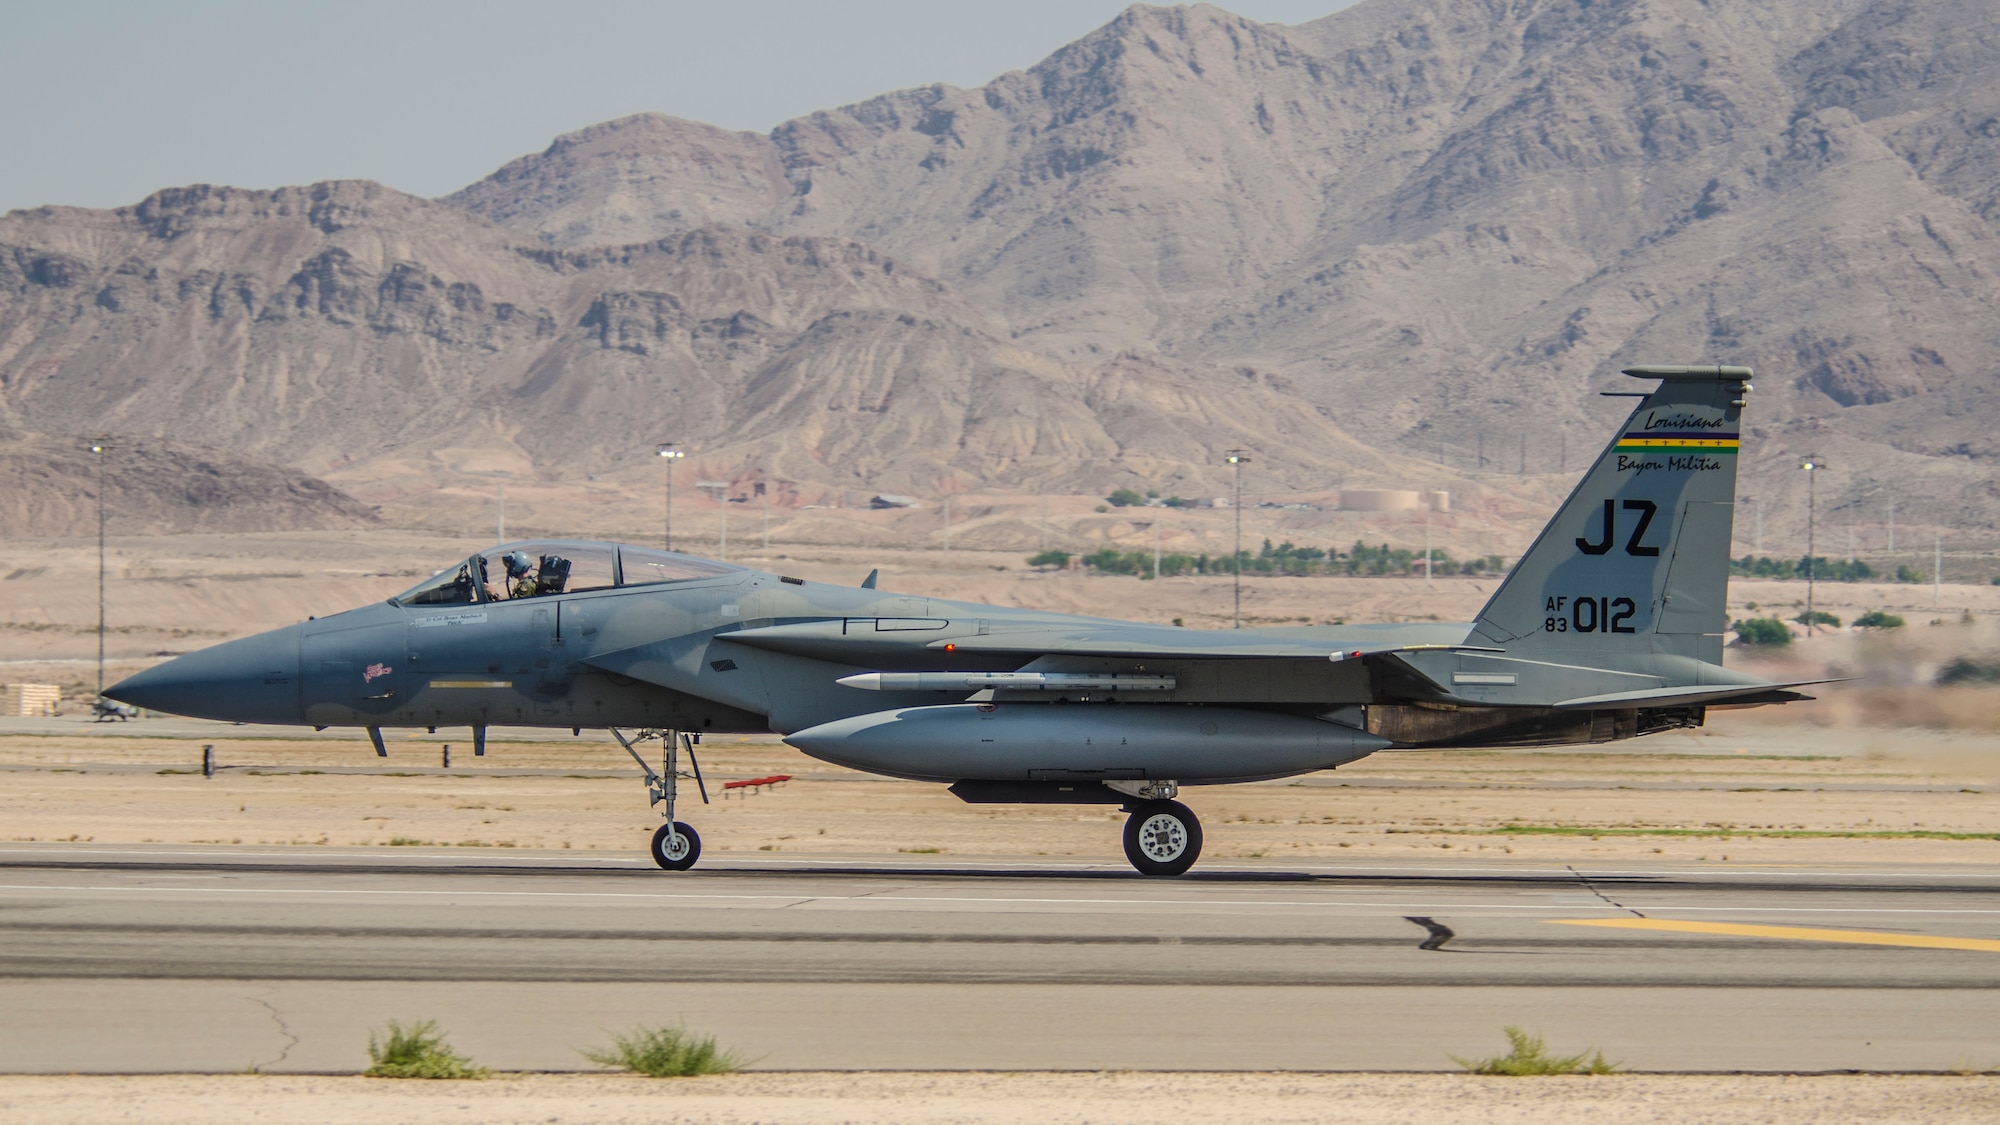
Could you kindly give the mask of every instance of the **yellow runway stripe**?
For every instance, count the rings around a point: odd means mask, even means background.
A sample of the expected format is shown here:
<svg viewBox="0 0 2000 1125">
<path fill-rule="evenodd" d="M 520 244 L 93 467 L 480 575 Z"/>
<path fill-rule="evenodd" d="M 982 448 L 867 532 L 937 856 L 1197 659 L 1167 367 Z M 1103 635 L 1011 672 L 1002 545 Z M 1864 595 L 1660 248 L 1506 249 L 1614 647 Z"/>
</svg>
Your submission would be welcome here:
<svg viewBox="0 0 2000 1125">
<path fill-rule="evenodd" d="M 1547 920 L 1556 924 L 1752 937 L 1769 939 L 2000 952 L 2000 940 L 1767 925 L 1629 918 L 1567 919 Z"/>
</svg>

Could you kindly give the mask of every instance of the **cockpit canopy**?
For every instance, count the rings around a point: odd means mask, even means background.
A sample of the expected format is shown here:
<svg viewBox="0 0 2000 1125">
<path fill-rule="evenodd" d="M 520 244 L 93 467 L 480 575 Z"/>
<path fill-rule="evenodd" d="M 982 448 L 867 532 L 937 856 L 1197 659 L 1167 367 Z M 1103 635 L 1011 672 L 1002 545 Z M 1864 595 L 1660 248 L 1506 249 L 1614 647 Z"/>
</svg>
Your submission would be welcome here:
<svg viewBox="0 0 2000 1125">
<path fill-rule="evenodd" d="M 392 601 L 403 606 L 475 604 L 595 590 L 676 582 L 740 572 L 743 567 L 669 552 L 602 542 L 552 540 L 516 542 L 490 548 L 438 573 Z"/>
</svg>

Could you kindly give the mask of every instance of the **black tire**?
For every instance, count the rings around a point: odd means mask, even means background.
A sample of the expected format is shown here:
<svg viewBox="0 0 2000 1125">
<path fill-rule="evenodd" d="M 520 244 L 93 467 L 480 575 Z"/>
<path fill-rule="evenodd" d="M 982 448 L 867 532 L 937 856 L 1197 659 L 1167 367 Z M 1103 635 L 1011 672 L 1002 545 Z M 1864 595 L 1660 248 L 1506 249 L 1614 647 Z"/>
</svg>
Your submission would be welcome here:
<svg viewBox="0 0 2000 1125">
<path fill-rule="evenodd" d="M 650 849 L 652 857 L 661 868 L 672 871 L 681 871 L 693 868 L 701 852 L 700 838 L 692 827 L 683 822 L 676 821 L 671 825 L 675 837 L 681 845 L 678 854 L 668 854 L 669 826 L 662 824 L 653 835 Z"/>
<path fill-rule="evenodd" d="M 1140 874 L 1151 876 L 1178 876 L 1190 869 L 1200 854 L 1203 838 L 1199 821 L 1190 809 L 1176 801 L 1150 801 L 1137 805 L 1130 814 L 1124 830 L 1124 848 L 1129 861 Z"/>
</svg>

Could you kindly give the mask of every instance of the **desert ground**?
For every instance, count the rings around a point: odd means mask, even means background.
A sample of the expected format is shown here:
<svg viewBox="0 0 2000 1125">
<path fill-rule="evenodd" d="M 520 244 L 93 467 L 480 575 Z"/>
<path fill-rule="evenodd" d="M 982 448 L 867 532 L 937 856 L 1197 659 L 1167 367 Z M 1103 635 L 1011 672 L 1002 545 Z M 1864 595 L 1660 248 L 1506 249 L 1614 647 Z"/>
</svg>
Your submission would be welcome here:
<svg viewBox="0 0 2000 1125">
<path fill-rule="evenodd" d="M 1213 1123 L 1475 1121 L 1492 1125 L 1703 1121 L 1719 1125 L 1786 1120 L 1832 1125 L 1867 1122 L 1977 1123 L 1990 1121 L 2000 1105 L 2000 1080 L 1989 1076 L 1832 1076 L 1632 1075 L 1591 1078 L 1483 1078 L 1445 1075 L 1109 1073 L 1105 1074 L 865 1073 L 770 1073 L 669 1080 L 593 1075 L 509 1075 L 478 1082 L 413 1082 L 339 1077 L 185 1076 L 102 1078 L 0 1077 L 0 1113 L 20 1125 L 142 1119 L 160 1125 L 253 1119 L 272 1125 L 394 1120 L 415 1125 L 540 1125 L 545 1122 L 831 1125 L 891 1120 L 919 1125 L 1046 1125 L 1177 1120 Z"/>
<path fill-rule="evenodd" d="M 904 593 L 1207 628 L 1227 628 L 1234 618 L 1232 582 L 1226 575 L 1145 579 L 1079 570 L 1038 570 L 1026 564 L 1039 545 L 1074 551 L 1110 546 L 1148 552 L 1157 522 L 1165 552 L 1228 552 L 1233 534 L 1229 511 L 1130 509 L 1095 514 L 1090 497 L 1020 498 L 958 511 L 951 538 L 942 537 L 939 510 L 869 512 L 850 509 L 777 513 L 767 549 L 756 510 L 736 514 L 728 550 L 721 544 L 714 512 L 683 512 L 678 547 L 816 581 L 853 585 L 879 567 L 881 588 Z M 492 542 L 492 536 L 405 529 L 110 537 L 105 588 L 107 681 L 195 648 L 390 597 Z M 0 541 L 0 681 L 61 682 L 72 697 L 86 700 L 95 686 L 97 641 L 97 548 L 94 539 Z M 2000 638 L 1959 626 L 2000 616 L 2000 589 L 1985 577 L 2000 561 L 1968 556 L 1947 564 L 1971 579 L 1937 586 L 1908 583 L 1817 583 L 1814 607 L 1848 620 L 1874 609 L 1904 616 L 1911 626 L 1894 645 L 1837 631 L 1798 645 L 1788 657 L 1794 666 L 1851 665 L 1884 651 L 1915 652 L 1922 658 L 1875 660 L 1877 678 L 1907 685 L 1913 673 Z M 1243 577 L 1244 625 L 1470 619 L 1497 585 L 1498 577 L 1441 575 L 1434 577 Z M 1417 515 L 1262 509 L 1244 512 L 1244 542 L 1252 551 L 1267 539 L 1345 549 L 1357 540 L 1420 550 L 1426 532 Z M 1482 515 L 1460 513 L 1434 527 L 1435 544 L 1461 558 L 1496 553 L 1513 559 L 1540 523 L 1492 508 Z M 1737 579 L 1730 590 L 1733 616 L 1794 615 L 1805 605 L 1805 582 Z M 659 533 L 626 530 L 626 541 L 657 542 Z M 509 523 L 509 538 L 548 534 Z"/>
<path fill-rule="evenodd" d="M 1847 619 L 1874 608 L 1905 616 L 1897 632 L 1828 631 L 1774 657 L 1731 649 L 1775 677 L 1844 676 L 1808 705 L 1712 713 L 1705 728 L 1612 745 L 1545 750 L 1387 752 L 1312 778 L 1195 791 L 1211 858 L 1273 861 L 1484 853 L 1518 862 L 1991 866 L 2000 861 L 2000 689 L 1928 686 L 1945 661 L 2000 648 L 2000 588 L 1982 585 L 1820 584 L 1814 605 Z M 1638 1120 L 1988 1121 L 2000 1103 L 1989 1060 L 1965 1060 L 1966 1076 L 1629 1075 L 1594 1079 L 1487 1079 L 1441 1074 L 1028 1074 L 770 1073 L 667 1082 L 606 1075 L 504 1075 L 476 1083 L 400 1083 L 335 1076 L 0 1077 L 0 1111 L 11 1121 L 149 1120 L 650 1121 L 1123 1121 L 1193 1113 L 1214 1121 L 1349 1120 L 1585 1121 L 1616 1115 Z M 17 842 L 478 849 L 559 849 L 637 854 L 654 824 L 634 765 L 603 733 L 496 730 L 486 758 L 473 758 L 466 731 L 395 732 L 383 763 L 356 732 L 237 727 L 160 718 L 96 725 L 73 708 L 61 719 L 0 719 L 0 839 Z M 873 778 L 808 759 L 768 736 L 725 736 L 700 746 L 713 804 L 686 805 L 712 855 L 1051 857 L 1117 864 L 1119 813 L 1104 808 L 965 806 L 936 787 Z M 106 673 L 113 679 L 175 653 L 393 594 L 487 540 L 411 531 L 365 531 L 112 539 Z M 1231 585 L 1226 578 L 1139 579 L 1027 568 L 1022 551 L 762 544 L 736 561 L 824 581 L 852 582 L 879 566 L 884 589 L 1209 627 L 1229 624 Z M 59 682 L 86 698 L 95 678 L 95 543 L 12 541 L 0 551 L 0 678 Z M 1492 577 L 1245 579 L 1245 624 L 1469 618 L 1495 585 Z M 1791 613 L 1805 598 L 1803 583 L 1738 580 L 1730 597 L 1734 614 Z M 784 784 L 722 796 L 722 781 L 786 773 Z M 215 747 L 216 776 L 200 774 L 201 747 Z"/>
<path fill-rule="evenodd" d="M 1768 724 L 1750 712 L 1721 715 L 1706 728 L 1599 747 L 1529 751 L 1390 751 L 1308 778 L 1189 791 L 1209 829 L 1204 854 L 1217 858 L 1359 857 L 1446 851 L 1489 852 L 1533 860 L 1979 864 L 2000 863 L 2000 734 L 1974 730 L 1892 731 L 1864 726 Z M 479 760 L 461 733 L 398 732 L 384 764 L 354 732 L 288 733 L 161 719 L 116 724 L 0 719 L 0 840 L 113 844 L 369 845 L 638 851 L 654 825 L 635 764 L 603 733 L 501 732 Z M 920 853 L 972 857 L 1069 856 L 1116 861 L 1121 814 L 1113 807 L 965 806 L 938 787 L 876 778 L 808 759 L 771 736 L 708 737 L 699 751 L 714 802 L 704 808 L 690 786 L 682 818 L 697 822 L 708 854 L 790 852 L 822 857 Z M 793 780 L 749 793 L 722 791 L 721 782 L 781 774 Z M 201 745 L 215 747 L 216 776 L 201 775 Z"/>
</svg>

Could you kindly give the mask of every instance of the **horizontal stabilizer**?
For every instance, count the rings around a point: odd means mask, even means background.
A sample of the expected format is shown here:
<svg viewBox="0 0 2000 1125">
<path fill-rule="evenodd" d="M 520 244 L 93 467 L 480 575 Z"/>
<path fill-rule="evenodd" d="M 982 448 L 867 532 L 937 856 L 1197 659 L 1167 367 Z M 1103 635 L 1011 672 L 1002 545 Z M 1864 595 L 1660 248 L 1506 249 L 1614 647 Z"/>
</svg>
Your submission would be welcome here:
<svg viewBox="0 0 2000 1125">
<path fill-rule="evenodd" d="M 1659 705 L 1668 706 L 1726 702 L 1776 693 L 1792 695 L 1796 698 L 1807 698 L 1791 693 L 1787 689 L 1841 681 L 1835 678 L 1779 683 L 1721 685 L 1703 685 L 1669 688 L 1653 688 L 1575 698 L 1558 702 L 1554 706 L 1560 709 L 1619 709 Z"/>
</svg>

